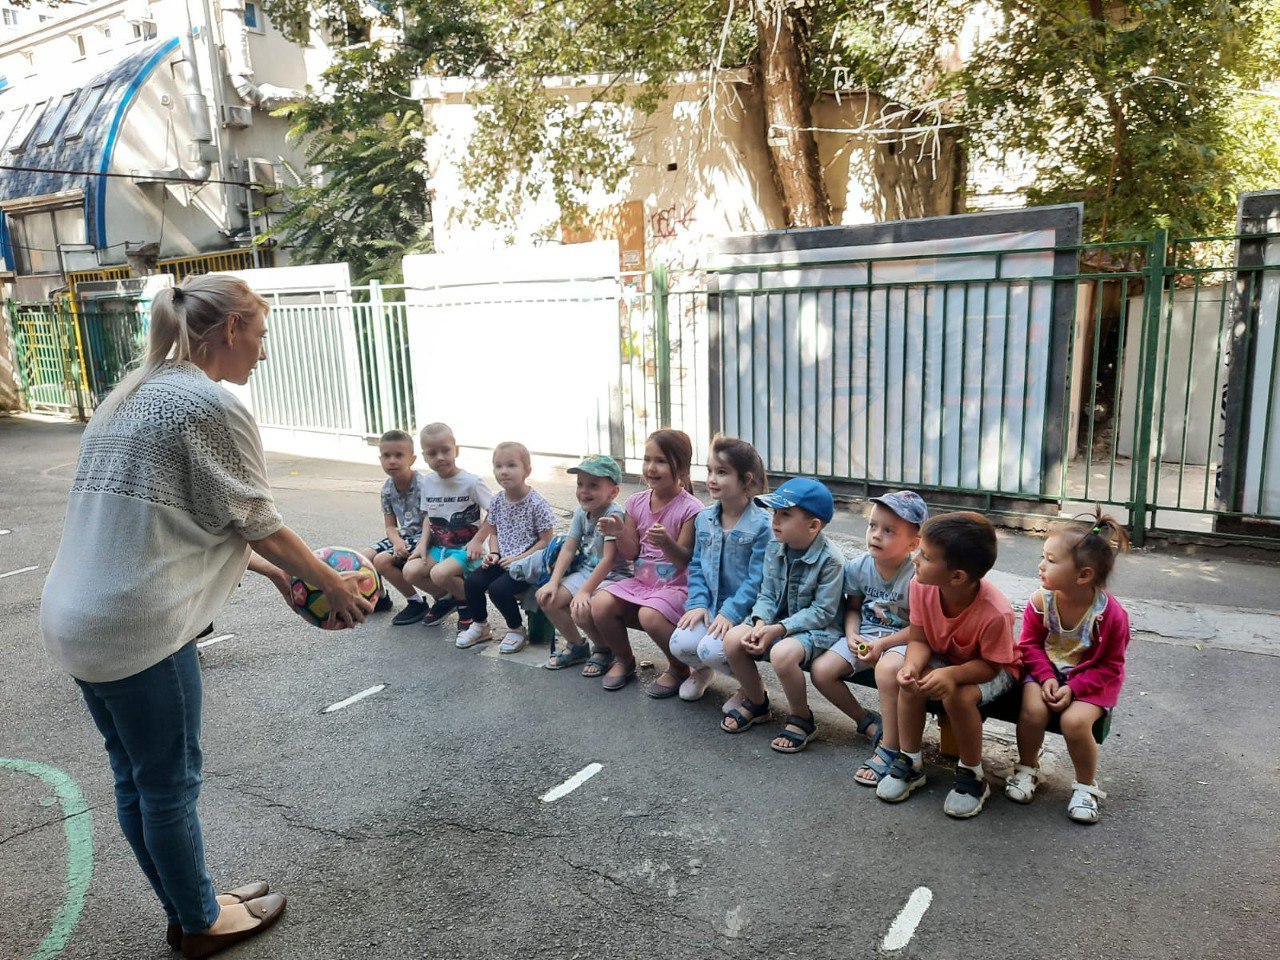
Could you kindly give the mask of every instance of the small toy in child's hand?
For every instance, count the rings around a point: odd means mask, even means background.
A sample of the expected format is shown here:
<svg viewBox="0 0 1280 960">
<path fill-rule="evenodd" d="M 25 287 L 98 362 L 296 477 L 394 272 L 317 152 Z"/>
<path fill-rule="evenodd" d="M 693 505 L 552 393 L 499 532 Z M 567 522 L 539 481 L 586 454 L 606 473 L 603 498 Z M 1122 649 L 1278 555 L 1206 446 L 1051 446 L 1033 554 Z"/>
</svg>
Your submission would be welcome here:
<svg viewBox="0 0 1280 960">
<path fill-rule="evenodd" d="M 855 645 L 855 650 L 858 657 L 864 659 L 870 655 L 872 651 L 871 645 L 866 641 L 860 638 Z"/>
<path fill-rule="evenodd" d="M 339 573 L 356 572 L 359 592 L 368 600 L 375 601 L 381 590 L 380 577 L 370 561 L 358 552 L 349 548 L 335 547 L 325 547 L 313 551 L 317 557 Z M 296 577 L 291 580 L 290 590 L 291 598 L 295 611 L 309 622 L 324 629 L 341 629 L 347 625 L 342 622 L 329 626 L 330 612 L 328 601 L 322 589 Z"/>
</svg>

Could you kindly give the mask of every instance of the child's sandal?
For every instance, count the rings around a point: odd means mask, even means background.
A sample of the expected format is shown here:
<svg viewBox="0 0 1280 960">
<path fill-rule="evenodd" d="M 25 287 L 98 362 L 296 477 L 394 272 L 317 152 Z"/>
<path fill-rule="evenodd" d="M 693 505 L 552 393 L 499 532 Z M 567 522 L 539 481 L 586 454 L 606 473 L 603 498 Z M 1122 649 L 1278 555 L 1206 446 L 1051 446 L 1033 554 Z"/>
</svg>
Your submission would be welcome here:
<svg viewBox="0 0 1280 960">
<path fill-rule="evenodd" d="M 878 744 L 874 749 L 874 755 L 864 762 L 853 777 L 857 783 L 864 786 L 875 787 L 879 781 L 888 775 L 889 769 L 893 762 L 899 755 L 899 751 L 888 748 Z"/>
<path fill-rule="evenodd" d="M 601 677 L 613 663 L 614 657 L 613 653 L 605 648 L 594 647 L 581 672 L 582 677 L 595 679 Z"/>
<path fill-rule="evenodd" d="M 1090 824 L 1098 822 L 1100 815 L 1098 800 L 1106 797 L 1106 793 L 1094 785 L 1089 785 L 1074 781 L 1072 785 L 1073 792 L 1068 805 L 1068 816 L 1073 821 L 1086 824 Z"/>
<path fill-rule="evenodd" d="M 561 670 L 587 661 L 590 654 L 590 647 L 589 643 L 570 644 L 566 641 L 563 647 L 558 647 L 552 650 L 546 668 L 552 670 Z"/>
<path fill-rule="evenodd" d="M 789 754 L 803 751 L 816 735 L 816 724 L 811 710 L 808 720 L 795 714 L 787 718 L 786 723 L 771 746 L 775 751 Z M 793 726 L 798 727 L 804 733 L 798 733 L 787 728 Z M 787 744 L 781 746 L 775 741 L 780 738 L 786 740 Z"/>
<path fill-rule="evenodd" d="M 724 732 L 731 734 L 736 734 L 744 732 L 755 725 L 767 721 L 769 714 L 769 701 L 767 694 L 759 705 L 744 697 L 740 708 L 732 709 L 725 715 L 720 724 L 720 729 Z M 733 726 L 729 725 L 729 720 L 733 720 Z"/>
<path fill-rule="evenodd" d="M 873 723 L 876 727 L 876 733 L 869 737 L 873 751 L 879 747 L 883 734 L 883 721 L 880 713 L 873 710 L 868 710 L 862 720 L 857 723 L 857 733 L 867 736 L 867 730 Z"/>
</svg>

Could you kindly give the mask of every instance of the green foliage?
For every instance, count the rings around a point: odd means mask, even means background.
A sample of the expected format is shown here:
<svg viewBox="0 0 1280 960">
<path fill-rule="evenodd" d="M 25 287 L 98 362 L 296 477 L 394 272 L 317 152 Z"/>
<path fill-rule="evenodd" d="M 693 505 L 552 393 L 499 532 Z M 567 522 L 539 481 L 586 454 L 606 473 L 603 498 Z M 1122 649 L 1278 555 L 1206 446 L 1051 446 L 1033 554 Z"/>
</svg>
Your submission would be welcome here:
<svg viewBox="0 0 1280 960">
<path fill-rule="evenodd" d="M 488 58 L 487 48 L 464 2 L 447 6 L 424 5 L 405 25 L 401 42 L 370 41 L 335 50 L 334 64 L 324 72 L 320 89 L 310 89 L 306 99 L 276 112 L 291 119 L 290 137 L 305 144 L 308 166 L 317 173 L 305 173 L 300 184 L 285 189 L 287 208 L 272 230 L 303 261 L 349 261 L 357 278 L 399 279 L 401 256 L 431 250 L 431 206 L 422 146 L 426 130 L 419 104 L 409 96 L 410 83 L 427 69 L 451 71 L 471 70 Z M 274 23 L 289 25 L 295 37 L 305 36 L 312 23 L 332 34 L 359 20 L 361 6 L 344 1 L 311 7 L 305 0 L 276 0 L 266 8 Z"/>
<path fill-rule="evenodd" d="M 1275 183 L 1280 175 L 1275 100 L 1242 92 L 1277 74 L 1275 0 L 1232 2 L 1221 0 L 1146 0 L 1124 4 L 1062 0 L 1002 0 L 1003 26 L 979 47 L 966 73 L 963 115 L 971 127 L 970 149 L 992 160 L 1016 151 L 1035 159 L 1035 183 L 1027 198 L 1034 204 L 1083 200 L 1090 235 L 1111 240 L 1145 238 L 1157 227 L 1166 227 L 1177 237 L 1230 229 L 1239 190 Z"/>
</svg>

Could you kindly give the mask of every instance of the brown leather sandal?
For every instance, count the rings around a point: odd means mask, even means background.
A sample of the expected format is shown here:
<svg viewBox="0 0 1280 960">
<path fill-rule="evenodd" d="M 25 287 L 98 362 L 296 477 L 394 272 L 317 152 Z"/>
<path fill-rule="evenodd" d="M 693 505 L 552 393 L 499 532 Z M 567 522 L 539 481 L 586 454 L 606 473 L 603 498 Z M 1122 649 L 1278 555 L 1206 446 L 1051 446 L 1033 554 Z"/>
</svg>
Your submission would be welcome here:
<svg viewBox="0 0 1280 960">
<path fill-rule="evenodd" d="M 285 910 L 286 898 L 278 894 L 268 894 L 262 897 L 250 900 L 244 903 L 246 910 L 259 919 L 259 923 L 251 928 L 226 934 L 184 933 L 181 944 L 182 956 L 188 960 L 201 960 L 262 932 L 276 922 Z"/>
<path fill-rule="evenodd" d="M 236 901 L 242 903 L 265 896 L 269 891 L 268 883 L 261 881 L 256 881 L 218 894 L 218 897 L 231 897 Z M 183 936 L 183 930 L 180 923 L 172 923 L 167 925 L 166 934 L 166 941 L 172 950 L 180 950 Z"/>
</svg>

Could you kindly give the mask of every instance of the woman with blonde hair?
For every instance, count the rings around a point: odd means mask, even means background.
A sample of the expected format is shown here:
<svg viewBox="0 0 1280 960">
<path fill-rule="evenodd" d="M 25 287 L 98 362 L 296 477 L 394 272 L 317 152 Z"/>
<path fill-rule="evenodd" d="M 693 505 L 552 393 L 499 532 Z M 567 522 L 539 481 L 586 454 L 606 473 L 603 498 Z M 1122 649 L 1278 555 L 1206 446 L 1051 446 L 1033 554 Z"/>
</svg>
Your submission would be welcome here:
<svg viewBox="0 0 1280 960">
<path fill-rule="evenodd" d="M 212 620 L 249 567 L 268 577 L 287 595 L 289 573 L 321 586 L 338 621 L 351 626 L 372 609 L 353 583 L 322 563 L 282 520 L 273 501 L 257 426 L 251 415 L 219 381 L 243 384 L 265 356 L 267 302 L 236 277 L 209 274 L 160 292 L 153 303 L 147 353 L 142 365 L 107 397 L 83 432 L 62 540 L 42 595 L 41 627 L 49 654 L 75 679 L 104 741 L 114 775 L 118 818 L 123 832 L 168 916 L 167 942 L 189 959 L 208 956 L 271 925 L 284 909 L 285 899 L 258 882 L 218 896 L 206 871 L 197 803 L 201 781 L 201 681 L 194 639 Z"/>
</svg>

